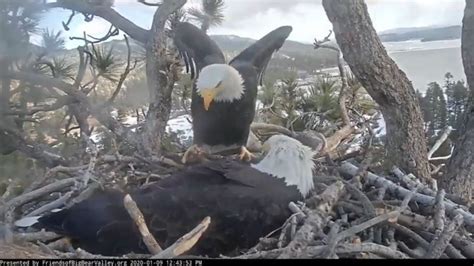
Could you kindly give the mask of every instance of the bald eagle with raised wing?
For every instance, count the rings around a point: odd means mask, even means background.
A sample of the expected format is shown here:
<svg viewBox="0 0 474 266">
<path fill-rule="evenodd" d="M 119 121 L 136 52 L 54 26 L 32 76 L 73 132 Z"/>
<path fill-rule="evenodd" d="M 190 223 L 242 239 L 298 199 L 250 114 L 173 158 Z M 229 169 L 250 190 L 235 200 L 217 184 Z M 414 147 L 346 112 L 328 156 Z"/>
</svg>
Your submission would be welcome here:
<svg viewBox="0 0 474 266">
<path fill-rule="evenodd" d="M 166 178 L 138 189 L 130 194 L 142 212 L 149 230 L 162 247 L 168 247 L 198 224 L 208 215 L 212 220 L 208 229 L 189 253 L 195 255 L 207 255 L 215 258 L 221 254 L 232 255 L 256 245 L 260 238 L 279 228 L 291 214 L 288 206 L 290 202 L 302 201 L 314 187 L 312 171 L 314 164 L 312 160 L 314 153 L 310 148 L 289 137 L 277 135 L 270 138 L 263 144 L 265 156 L 258 163 L 250 164 L 237 160 L 217 160 L 191 166 Z M 96 192 L 93 196 L 66 209 L 41 217 L 36 227 L 45 229 L 69 237 L 74 247 L 79 247 L 92 253 L 117 256 L 133 252 L 143 254 L 149 252 L 143 242 L 138 228 L 128 214 L 123 204 L 124 192 L 114 190 Z"/>
<path fill-rule="evenodd" d="M 240 155 L 241 159 L 249 160 L 252 155 L 245 147 L 247 142 L 251 124 L 254 119 L 257 95 L 257 86 L 262 84 L 263 74 L 274 52 L 280 49 L 292 30 L 292 26 L 282 26 L 272 31 L 247 48 L 229 62 L 227 64 L 222 52 L 214 41 L 201 30 L 190 23 L 184 22 L 178 25 L 174 33 L 174 42 L 184 60 L 187 71 L 191 73 L 192 79 L 196 78 L 192 93 L 191 111 L 193 122 L 193 144 L 211 153 L 218 153 L 231 150 L 240 149 Z M 183 158 L 183 162 L 186 162 L 187 152 Z"/>
</svg>

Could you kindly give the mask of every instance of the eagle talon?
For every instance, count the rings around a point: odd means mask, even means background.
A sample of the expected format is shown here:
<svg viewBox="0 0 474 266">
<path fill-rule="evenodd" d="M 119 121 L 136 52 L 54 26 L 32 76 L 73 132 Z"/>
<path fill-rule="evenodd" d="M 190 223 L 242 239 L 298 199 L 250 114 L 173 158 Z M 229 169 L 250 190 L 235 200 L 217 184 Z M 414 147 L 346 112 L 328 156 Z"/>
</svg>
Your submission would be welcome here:
<svg viewBox="0 0 474 266">
<path fill-rule="evenodd" d="M 254 156 L 251 152 L 248 151 L 246 147 L 241 147 L 241 151 L 239 155 L 240 160 L 244 161 L 248 161 L 247 162 L 252 160 L 252 158 L 255 158 L 255 154 Z"/>
<path fill-rule="evenodd" d="M 184 154 L 181 160 L 182 163 L 185 164 L 195 162 L 201 160 L 205 153 L 198 145 L 194 144 L 188 148 Z"/>
</svg>

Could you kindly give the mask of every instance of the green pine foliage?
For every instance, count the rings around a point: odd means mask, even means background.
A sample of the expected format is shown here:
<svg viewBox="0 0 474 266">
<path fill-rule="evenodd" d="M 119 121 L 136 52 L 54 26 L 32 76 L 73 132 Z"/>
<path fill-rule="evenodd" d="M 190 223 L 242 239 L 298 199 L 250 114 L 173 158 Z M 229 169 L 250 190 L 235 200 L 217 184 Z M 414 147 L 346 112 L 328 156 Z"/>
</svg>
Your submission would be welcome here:
<svg viewBox="0 0 474 266">
<path fill-rule="evenodd" d="M 114 53 L 114 47 L 107 47 L 104 45 L 99 45 L 97 46 L 93 46 L 92 53 L 92 62 L 94 66 L 98 71 L 97 76 L 102 77 L 110 81 L 114 82 L 118 81 L 118 77 L 120 74 L 121 69 L 120 68 L 120 61 Z"/>
<path fill-rule="evenodd" d="M 454 80 L 454 77 L 448 72 L 445 76 L 445 83 L 442 88 L 438 83 L 434 82 L 429 83 L 425 95 L 418 91 L 417 94 L 423 114 L 428 137 L 435 136 L 437 132 L 442 131 L 448 126 L 450 126 L 456 129 L 459 125 L 460 120 L 465 110 L 468 99 L 468 90 L 463 80 Z M 452 139 L 456 136 L 455 132 L 452 133 Z"/>
<path fill-rule="evenodd" d="M 201 23 L 201 29 L 206 32 L 210 27 L 220 25 L 224 20 L 224 16 L 223 11 L 225 6 L 224 4 L 224 0 L 202 0 L 201 8 L 189 8 L 188 12 L 192 19 Z"/>
<path fill-rule="evenodd" d="M 310 84 L 299 84 L 303 81 L 297 79 L 295 72 L 282 79 L 274 82 L 266 82 L 264 86 L 259 90 L 258 98 L 262 105 L 258 118 L 266 122 L 280 125 L 293 130 L 301 130 L 310 129 L 320 131 L 325 131 L 327 126 L 336 124 L 341 121 L 341 116 L 339 104 L 339 99 L 341 86 L 339 77 L 333 77 L 326 75 L 322 75 Z M 373 100 L 369 97 L 367 93 L 354 77 L 350 76 L 348 82 L 348 92 L 349 96 L 346 105 L 349 105 L 361 114 L 374 114 L 377 107 Z"/>
<path fill-rule="evenodd" d="M 442 89 L 440 85 L 435 82 L 430 82 L 428 86 L 424 100 L 426 105 L 426 109 L 424 113 L 428 116 L 424 118 L 428 123 L 428 129 L 429 135 L 433 135 L 437 130 L 442 130 L 446 127 L 447 123 L 447 117 L 446 100 Z"/>
<path fill-rule="evenodd" d="M 338 99 L 340 88 L 338 84 L 337 80 L 327 77 L 323 77 L 309 87 L 308 92 L 304 98 L 303 103 L 303 110 L 306 112 L 316 112 L 320 113 L 325 114 L 333 120 L 336 120 L 340 115 L 338 105 Z"/>
<path fill-rule="evenodd" d="M 444 84 L 447 100 L 448 124 L 455 128 L 457 128 L 459 124 L 461 118 L 466 106 L 469 92 L 463 81 L 454 81 L 452 76 L 449 72 L 445 76 L 445 86 Z"/>
<path fill-rule="evenodd" d="M 468 90 L 463 80 L 455 80 L 449 71 L 445 76 L 445 82 L 442 88 L 438 83 L 433 82 L 428 85 L 425 95 L 418 91 L 417 94 L 424 118 L 427 138 L 429 146 L 432 146 L 443 132 L 446 127 L 449 126 L 453 127 L 454 129 L 458 128 L 468 100 Z M 450 135 L 448 140 L 442 145 L 434 155 L 433 157 L 450 155 L 452 144 L 458 136 L 458 131 L 454 130 Z"/>
</svg>

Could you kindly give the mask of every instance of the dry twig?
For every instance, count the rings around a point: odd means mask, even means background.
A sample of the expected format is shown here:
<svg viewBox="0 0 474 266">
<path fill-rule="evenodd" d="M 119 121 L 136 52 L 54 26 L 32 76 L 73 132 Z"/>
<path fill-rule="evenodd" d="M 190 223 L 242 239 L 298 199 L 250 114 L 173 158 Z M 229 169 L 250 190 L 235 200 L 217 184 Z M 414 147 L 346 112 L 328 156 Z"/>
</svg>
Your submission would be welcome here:
<svg viewBox="0 0 474 266">
<path fill-rule="evenodd" d="M 13 210 L 23 205 L 24 204 L 55 191 L 59 191 L 63 189 L 71 186 L 75 184 L 76 180 L 75 178 L 69 178 L 67 179 L 60 180 L 48 185 L 33 191 L 26 193 L 14 198 L 6 203 L 4 206 L 0 207 L 0 216 L 5 214 L 6 210 L 10 209 Z"/>
<path fill-rule="evenodd" d="M 150 232 L 145 222 L 144 216 L 133 199 L 131 197 L 128 193 L 124 198 L 124 205 L 127 211 L 137 226 L 142 236 L 143 241 L 147 247 L 150 253 L 154 255 L 159 254 L 162 250 L 162 249 L 153 236 Z"/>
<path fill-rule="evenodd" d="M 211 218 L 207 215 L 200 224 L 198 224 L 195 228 L 185 235 L 180 238 L 173 244 L 161 252 L 151 257 L 153 259 L 173 258 L 179 256 L 184 253 L 191 249 L 198 241 L 209 226 L 211 222 Z"/>
<path fill-rule="evenodd" d="M 439 190 L 435 198 L 434 215 L 434 221 L 435 231 L 436 231 L 438 235 L 444 229 L 445 219 L 446 219 L 445 212 L 445 206 L 444 202 L 445 192 L 442 188 L 441 190 Z"/>
<path fill-rule="evenodd" d="M 440 235 L 435 235 L 435 237 L 431 243 L 430 247 L 424 257 L 427 258 L 439 258 L 444 253 L 446 248 L 457 230 L 463 223 L 463 218 L 461 214 L 457 214 L 454 218 L 452 222 L 446 225 Z"/>
<path fill-rule="evenodd" d="M 46 212 L 54 209 L 64 205 L 71 197 L 73 193 L 73 191 L 69 191 L 62 196 L 56 200 L 47 204 L 46 204 L 35 210 L 26 215 L 25 217 L 29 217 L 39 215 Z"/>
</svg>

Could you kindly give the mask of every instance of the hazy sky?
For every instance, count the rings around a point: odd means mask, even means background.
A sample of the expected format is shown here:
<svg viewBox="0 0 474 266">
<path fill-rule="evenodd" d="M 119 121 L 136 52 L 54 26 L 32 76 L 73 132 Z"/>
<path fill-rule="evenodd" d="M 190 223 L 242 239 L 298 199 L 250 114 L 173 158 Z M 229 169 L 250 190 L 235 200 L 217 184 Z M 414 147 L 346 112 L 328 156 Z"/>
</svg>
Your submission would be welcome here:
<svg viewBox="0 0 474 266">
<path fill-rule="evenodd" d="M 225 0 L 225 20 L 222 25 L 210 29 L 209 34 L 232 34 L 244 37 L 258 38 L 277 27 L 284 25 L 293 25 L 293 31 L 289 39 L 302 42 L 309 43 L 316 37 L 320 38 L 326 35 L 328 31 L 332 27 L 327 18 L 320 0 Z M 394 28 L 405 27 L 415 27 L 437 25 L 461 25 L 465 0 L 366 0 L 376 30 L 381 31 Z M 136 2 L 136 0 L 116 0 L 114 8 L 138 25 L 148 29 L 151 23 L 154 8 L 145 6 Z M 81 36 L 84 30 L 90 34 L 98 36 L 102 35 L 109 29 L 109 23 L 97 18 L 88 23 L 84 22 L 81 16 L 77 16 L 71 26 L 71 30 L 65 34 L 67 36 Z M 45 14 L 41 26 L 57 29 L 62 29 L 61 22 L 67 20 L 69 12 L 58 9 Z M 198 5 L 201 0 L 188 0 L 186 7 Z M 69 43 L 67 47 L 75 47 L 75 43 Z"/>
</svg>

